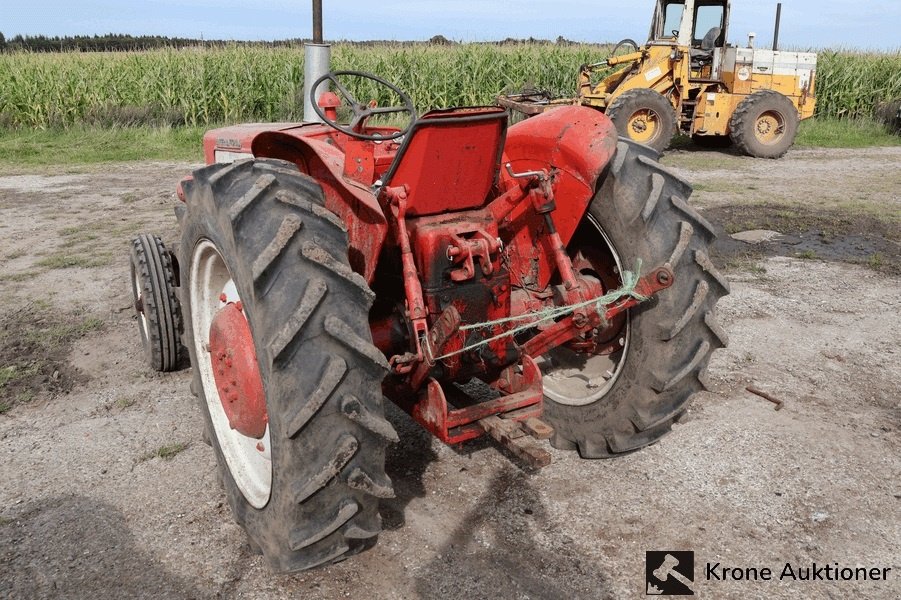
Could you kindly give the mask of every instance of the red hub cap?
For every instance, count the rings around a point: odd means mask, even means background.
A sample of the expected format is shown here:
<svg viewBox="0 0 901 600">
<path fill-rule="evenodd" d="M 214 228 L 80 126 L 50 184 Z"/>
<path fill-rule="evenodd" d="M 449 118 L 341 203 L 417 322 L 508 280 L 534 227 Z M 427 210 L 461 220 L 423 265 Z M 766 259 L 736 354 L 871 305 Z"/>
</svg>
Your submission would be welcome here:
<svg viewBox="0 0 901 600">
<path fill-rule="evenodd" d="M 263 437 L 268 423 L 265 396 L 253 341 L 249 325 L 239 302 L 228 304 L 218 311 L 211 324 L 209 342 L 214 378 L 221 403 L 231 428 L 246 436 L 259 439 Z"/>
</svg>

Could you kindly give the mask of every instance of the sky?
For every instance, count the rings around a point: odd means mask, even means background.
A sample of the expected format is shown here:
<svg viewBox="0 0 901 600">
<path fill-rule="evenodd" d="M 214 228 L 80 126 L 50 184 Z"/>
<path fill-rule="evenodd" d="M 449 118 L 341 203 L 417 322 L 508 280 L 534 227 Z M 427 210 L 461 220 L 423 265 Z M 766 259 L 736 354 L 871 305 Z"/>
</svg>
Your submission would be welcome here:
<svg viewBox="0 0 901 600">
<path fill-rule="evenodd" d="M 323 0 L 325 41 L 386 39 L 401 40 L 426 40 L 438 34 L 455 41 L 486 41 L 513 38 L 565 39 L 587 42 L 614 42 L 624 38 L 646 39 L 655 0 L 516 0 L 509 2 L 466 0 L 411 1 L 407 0 Z M 17 34 L 58 36 L 115 33 L 213 39 L 266 40 L 311 37 L 311 0 L 0 0 L 0 30 L 8 39 Z M 802 49 L 836 47 L 871 49 L 901 49 L 901 0 L 783 0 L 780 46 Z M 745 46 L 748 32 L 757 33 L 757 47 L 772 44 L 776 0 L 733 0 L 729 42 Z"/>
</svg>

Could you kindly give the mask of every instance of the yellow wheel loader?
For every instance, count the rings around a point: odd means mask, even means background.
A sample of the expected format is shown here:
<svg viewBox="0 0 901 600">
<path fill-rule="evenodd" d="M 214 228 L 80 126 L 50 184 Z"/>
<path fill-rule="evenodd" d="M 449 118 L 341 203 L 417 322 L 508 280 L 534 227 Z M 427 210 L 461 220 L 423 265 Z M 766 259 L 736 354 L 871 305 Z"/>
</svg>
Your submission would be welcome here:
<svg viewBox="0 0 901 600">
<path fill-rule="evenodd" d="M 814 86 L 817 56 L 813 53 L 778 51 L 779 10 L 777 16 L 773 50 L 753 48 L 754 34 L 750 34 L 748 47 L 740 48 L 726 44 L 730 7 L 730 0 L 657 0 L 648 42 L 640 48 L 629 39 L 619 43 L 606 61 L 580 67 L 578 97 L 553 99 L 541 91 L 498 96 L 499 105 L 529 116 L 563 105 L 579 104 L 597 108 L 609 115 L 621 135 L 660 151 L 664 150 L 678 131 L 691 136 L 698 143 L 708 145 L 727 145 L 730 139 L 741 151 L 753 157 L 780 158 L 793 144 L 800 120 L 811 117 L 815 108 Z"/>
</svg>

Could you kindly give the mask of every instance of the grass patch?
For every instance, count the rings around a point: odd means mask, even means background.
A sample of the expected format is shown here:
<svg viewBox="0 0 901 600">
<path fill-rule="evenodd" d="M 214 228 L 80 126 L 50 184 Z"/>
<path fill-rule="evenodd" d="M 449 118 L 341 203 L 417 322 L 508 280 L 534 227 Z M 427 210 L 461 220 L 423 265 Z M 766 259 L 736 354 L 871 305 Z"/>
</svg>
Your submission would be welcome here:
<svg viewBox="0 0 901 600">
<path fill-rule="evenodd" d="M 743 180 L 730 181 L 726 180 L 710 180 L 705 182 L 692 184 L 694 192 L 721 193 L 731 193 L 757 189 L 754 185 L 750 184 Z"/>
<path fill-rule="evenodd" d="M 146 126 L 106 128 L 83 126 L 66 129 L 0 129 L 0 168 L 53 166 L 62 168 L 118 161 L 159 160 L 181 160 L 202 162 L 202 139 L 204 132 L 213 127 L 160 127 Z M 833 118 L 815 118 L 802 121 L 796 145 L 801 147 L 856 148 L 878 146 L 901 146 L 901 136 L 894 135 L 884 126 L 873 120 L 841 120 Z M 742 162 L 742 158 L 723 150 L 720 160 L 711 160 L 709 151 L 698 157 L 692 152 L 681 153 L 665 162 L 685 168 L 709 170 L 733 168 Z M 690 142 L 676 140 L 674 148 L 691 148 Z M 122 199 L 123 203 L 133 203 L 137 198 L 132 194 L 127 194 Z"/>
<path fill-rule="evenodd" d="M 73 323 L 65 323 L 55 324 L 48 327 L 30 333 L 26 338 L 32 341 L 43 344 L 55 344 L 60 343 L 66 340 L 74 340 L 83 337 L 89 333 L 102 329 L 104 325 L 103 320 L 97 317 L 87 317 L 80 321 Z"/>
<path fill-rule="evenodd" d="M 0 389 L 5 386 L 7 382 L 13 379 L 15 375 L 16 367 L 14 366 L 6 366 L 1 368 L 0 369 Z"/>
<path fill-rule="evenodd" d="M 41 274 L 41 271 L 35 270 L 20 271 L 22 272 L 4 274 L 0 275 L 0 281 L 7 282 L 21 282 L 29 280 Z"/>
<path fill-rule="evenodd" d="M 737 172 L 746 167 L 745 157 L 733 154 L 731 149 L 720 149 L 712 150 L 691 146 L 693 148 L 704 151 L 667 152 L 662 158 L 662 162 L 667 165 L 695 171 L 712 171 L 725 170 Z M 693 189 L 698 190 L 697 184 L 693 182 Z"/>
<path fill-rule="evenodd" d="M 722 264 L 728 271 L 743 271 L 756 276 L 761 277 L 765 276 L 767 272 L 766 268 L 761 265 L 760 261 L 765 258 L 765 254 L 754 250 L 739 252 L 725 257 L 716 251 L 715 257 L 718 264 Z"/>
<path fill-rule="evenodd" d="M 795 145 L 801 147 L 852 148 L 859 148 L 881 146 L 901 146 L 901 136 L 893 134 L 883 125 L 873 120 L 861 119 L 814 118 L 802 121 Z"/>
<path fill-rule="evenodd" d="M 870 268 L 877 271 L 882 269 L 884 265 L 884 259 L 881 253 L 876 252 L 868 257 L 867 263 Z"/>
<path fill-rule="evenodd" d="M 68 129 L 18 130 L 0 129 L 0 166 L 56 166 L 92 164 L 117 161 L 154 160 L 177 160 L 202 161 L 202 137 L 207 127 L 166 128 L 145 126 L 141 127 L 119 127 L 106 129 L 86 127 L 79 127 Z"/>
<path fill-rule="evenodd" d="M 8 409 L 15 405 L 30 402 L 42 391 L 53 393 L 67 391 L 84 378 L 66 361 L 71 345 L 76 340 L 103 327 L 103 319 L 76 313 L 67 314 L 52 310 L 46 303 L 33 302 L 7 314 L 0 321 L 0 390 Z"/>
<path fill-rule="evenodd" d="M 0 401 L 0 414 L 3 414 L 9 411 L 12 407 L 10 404 L 4 401 Z"/>
<path fill-rule="evenodd" d="M 24 365 L 18 365 L 14 364 L 5 366 L 0 369 L 0 390 L 4 389 L 8 384 L 11 388 L 17 382 L 29 380 L 37 375 L 41 372 L 41 362 L 37 361 Z M 21 392 L 15 396 L 16 403 L 23 403 L 30 402 L 34 397 L 33 393 L 27 392 Z"/>
<path fill-rule="evenodd" d="M 725 223 L 724 230 L 727 234 L 731 235 L 739 232 L 760 229 L 754 221 L 744 220 L 746 221 L 730 221 Z"/>
<path fill-rule="evenodd" d="M 66 227 L 59 230 L 61 251 L 43 258 L 36 265 L 51 269 L 78 267 L 87 268 L 109 266 L 121 251 L 122 244 L 143 228 L 141 222 L 125 222 L 102 219 L 71 227 Z"/>
<path fill-rule="evenodd" d="M 766 268 L 759 264 L 756 260 L 742 257 L 739 257 L 726 260 L 725 267 L 729 270 L 738 270 L 747 272 L 754 275 L 763 275 L 767 273 Z"/>
<path fill-rule="evenodd" d="M 135 405 L 138 402 L 136 397 L 129 396 L 127 397 L 118 398 L 114 403 L 114 405 L 118 410 L 123 410 L 130 407 Z"/>
<path fill-rule="evenodd" d="M 31 402 L 36 397 L 35 393 L 31 390 L 27 390 L 16 395 L 16 404 L 26 404 Z"/>
<path fill-rule="evenodd" d="M 901 272 L 901 263 L 896 256 L 890 255 L 892 253 L 874 252 L 851 262 L 859 264 L 868 268 L 875 272 L 884 274 L 897 275 Z"/>
<path fill-rule="evenodd" d="M 796 257 L 801 259 L 810 260 L 814 260 L 819 258 L 818 254 L 812 249 L 809 249 L 799 253 L 796 253 Z"/>
<path fill-rule="evenodd" d="M 153 451 L 141 455 L 136 462 L 141 463 L 155 458 L 159 458 L 165 460 L 170 460 L 189 447 L 188 443 L 178 442 L 180 443 L 167 444 Z"/>
<path fill-rule="evenodd" d="M 107 266 L 111 264 L 112 256 L 108 254 L 101 253 L 88 256 L 77 254 L 70 254 L 58 253 L 46 257 L 38 261 L 35 265 L 51 269 L 82 268 L 90 268 Z"/>
</svg>

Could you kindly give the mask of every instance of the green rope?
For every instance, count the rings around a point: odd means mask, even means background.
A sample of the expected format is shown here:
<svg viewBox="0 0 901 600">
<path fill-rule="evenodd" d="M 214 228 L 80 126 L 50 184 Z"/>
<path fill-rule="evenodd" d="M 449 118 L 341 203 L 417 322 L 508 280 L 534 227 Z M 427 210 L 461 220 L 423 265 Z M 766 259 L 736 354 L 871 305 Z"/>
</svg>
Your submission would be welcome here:
<svg viewBox="0 0 901 600">
<path fill-rule="evenodd" d="M 625 271 L 621 274 L 623 282 L 620 288 L 611 291 L 601 296 L 569 305 L 556 306 L 515 316 L 460 326 L 461 331 L 488 329 L 498 325 L 514 322 L 527 321 L 502 333 L 469 345 L 457 350 L 432 359 L 436 361 L 451 357 L 489 344 L 497 340 L 514 335 L 533 328 L 542 323 L 556 320 L 561 317 L 567 316 L 582 308 L 593 306 L 597 312 L 603 313 L 607 305 L 617 302 L 625 297 L 635 298 L 639 303 L 649 299 L 634 291 L 639 281 L 642 262 L 639 258 L 636 262 L 635 272 Z"/>
</svg>

